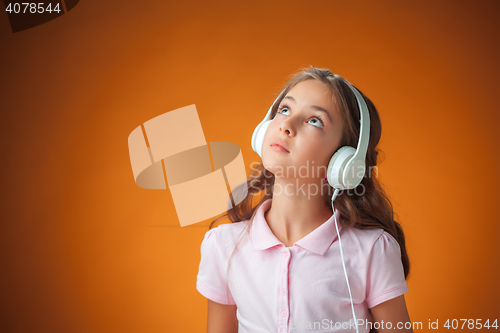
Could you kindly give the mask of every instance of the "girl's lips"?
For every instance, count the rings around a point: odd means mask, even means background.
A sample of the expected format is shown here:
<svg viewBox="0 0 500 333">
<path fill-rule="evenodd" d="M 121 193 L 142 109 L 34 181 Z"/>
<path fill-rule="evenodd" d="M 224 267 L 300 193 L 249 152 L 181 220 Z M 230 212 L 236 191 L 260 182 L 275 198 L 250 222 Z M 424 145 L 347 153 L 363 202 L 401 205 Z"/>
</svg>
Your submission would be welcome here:
<svg viewBox="0 0 500 333">
<path fill-rule="evenodd" d="M 270 146 L 272 147 L 272 149 L 279 152 L 285 152 L 290 153 L 287 150 L 280 145 L 278 144 L 274 144 Z"/>
<path fill-rule="evenodd" d="M 289 152 L 287 148 L 288 148 L 287 144 L 283 141 L 279 139 L 277 139 L 272 142 L 271 147 L 276 151 L 284 151 Z"/>
</svg>

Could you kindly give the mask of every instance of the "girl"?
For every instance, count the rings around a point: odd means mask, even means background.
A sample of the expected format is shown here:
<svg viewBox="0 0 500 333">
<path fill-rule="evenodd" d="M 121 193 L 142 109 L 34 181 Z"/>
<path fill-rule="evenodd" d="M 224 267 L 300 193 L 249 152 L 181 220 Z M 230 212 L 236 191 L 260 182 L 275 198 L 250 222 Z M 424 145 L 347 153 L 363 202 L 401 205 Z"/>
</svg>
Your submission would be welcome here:
<svg viewBox="0 0 500 333">
<path fill-rule="evenodd" d="M 378 145 L 381 134 L 381 125 L 378 113 L 372 102 L 360 93 L 367 107 L 364 123 L 370 125 L 361 136 L 360 109 L 353 88 L 341 77 L 325 69 L 311 67 L 300 71 L 291 78 L 271 108 L 271 118 L 260 147 L 254 148 L 263 160 L 252 170 L 246 183 L 232 194 L 233 198 L 242 193 L 246 195 L 240 203 L 212 222 L 201 244 L 201 258 L 197 280 L 197 290 L 208 299 L 208 332 L 327 332 L 412 331 L 403 294 L 408 291 L 406 280 L 410 268 L 402 227 L 394 219 L 392 206 L 372 170 L 377 167 Z M 366 156 L 360 183 L 354 190 L 330 186 L 333 182 L 328 169 L 332 155 L 344 146 L 357 147 L 360 136 L 368 137 Z M 226 216 L 233 222 L 212 229 L 213 223 Z"/>
</svg>

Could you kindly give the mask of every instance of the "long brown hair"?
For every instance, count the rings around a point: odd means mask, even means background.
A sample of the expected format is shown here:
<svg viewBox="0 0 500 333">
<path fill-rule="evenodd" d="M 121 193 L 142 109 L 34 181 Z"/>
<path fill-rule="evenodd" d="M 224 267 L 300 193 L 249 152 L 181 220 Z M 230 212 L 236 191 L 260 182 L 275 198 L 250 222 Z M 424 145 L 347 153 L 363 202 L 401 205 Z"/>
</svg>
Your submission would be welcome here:
<svg viewBox="0 0 500 333">
<path fill-rule="evenodd" d="M 361 229 L 380 228 L 386 231 L 396 239 L 401 249 L 401 257 L 405 278 L 409 276 L 410 264 L 406 248 L 405 239 L 402 227 L 394 218 L 394 213 L 392 205 L 384 190 L 372 171 L 377 169 L 378 156 L 380 151 L 377 147 L 381 137 L 381 121 L 377 110 L 374 105 L 364 94 L 360 92 L 368 106 L 370 117 L 370 134 L 368 148 L 366 156 L 366 171 L 363 179 L 355 190 L 341 190 L 334 202 L 334 208 L 340 212 L 339 221 L 343 228 L 355 227 Z M 333 73 L 327 69 L 317 68 L 311 66 L 301 69 L 292 75 L 272 109 L 271 120 L 275 116 L 282 99 L 292 87 L 305 80 L 315 79 L 326 84 L 332 92 L 332 97 L 341 111 L 343 127 L 343 132 L 340 147 L 346 146 L 357 147 L 360 128 L 360 113 L 355 95 L 347 85 L 342 77 Z M 262 162 L 258 162 L 249 174 L 246 183 L 242 184 L 231 193 L 233 197 L 246 192 L 243 187 L 247 188 L 248 193 L 242 201 L 211 222 L 209 229 L 219 220 L 226 217 L 233 223 L 249 220 L 247 230 L 251 226 L 255 213 L 262 203 L 273 196 L 274 175 L 263 167 Z M 328 185 L 324 194 L 324 202 L 331 210 L 331 199 L 334 189 Z"/>
</svg>

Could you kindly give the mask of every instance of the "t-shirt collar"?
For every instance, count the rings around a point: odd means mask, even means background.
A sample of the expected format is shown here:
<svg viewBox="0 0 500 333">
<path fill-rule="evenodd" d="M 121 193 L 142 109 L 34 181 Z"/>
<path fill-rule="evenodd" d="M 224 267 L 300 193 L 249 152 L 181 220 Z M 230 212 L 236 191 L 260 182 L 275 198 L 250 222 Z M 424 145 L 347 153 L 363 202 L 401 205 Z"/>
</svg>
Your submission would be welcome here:
<svg viewBox="0 0 500 333">
<path fill-rule="evenodd" d="M 334 215 L 333 215 L 325 222 L 303 238 L 293 244 L 297 245 L 311 252 L 322 255 L 325 253 L 337 237 Z M 272 232 L 263 214 L 271 207 L 272 199 L 268 199 L 261 204 L 254 217 L 253 224 L 250 229 L 251 238 L 255 249 L 260 250 L 264 250 L 277 245 L 283 245 Z M 339 212 L 337 209 L 335 213 L 336 214 L 339 232 L 343 229 L 339 222 Z"/>
</svg>

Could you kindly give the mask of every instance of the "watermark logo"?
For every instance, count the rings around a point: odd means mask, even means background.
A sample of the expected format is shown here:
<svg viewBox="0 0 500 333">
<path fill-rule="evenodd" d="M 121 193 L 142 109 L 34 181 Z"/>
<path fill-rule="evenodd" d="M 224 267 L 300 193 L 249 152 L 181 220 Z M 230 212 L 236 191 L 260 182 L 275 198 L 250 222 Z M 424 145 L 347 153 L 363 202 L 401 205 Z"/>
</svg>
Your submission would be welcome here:
<svg viewBox="0 0 500 333">
<path fill-rule="evenodd" d="M 255 190 L 250 192 L 254 195 L 259 195 L 258 190 L 262 188 L 265 189 L 271 186 L 271 191 L 277 195 L 284 194 L 290 196 L 300 196 L 307 197 L 308 201 L 312 197 L 318 195 L 323 195 L 331 191 L 331 187 L 326 178 L 321 178 L 327 173 L 327 166 L 322 166 L 314 165 L 314 161 L 307 160 L 305 165 L 299 167 L 293 166 L 284 166 L 280 165 L 266 166 L 268 170 L 260 188 L 255 187 L 255 185 L 251 185 L 251 189 Z M 368 168 L 362 167 L 353 167 L 350 172 L 360 178 L 364 177 L 366 178 L 377 177 L 378 173 L 378 166 L 369 166 Z M 366 191 L 365 184 L 361 183 L 355 187 L 339 192 L 339 196 L 344 195 L 353 195 L 362 196 Z M 257 175 L 261 163 L 257 162 L 251 164 L 252 174 Z M 257 182 L 250 182 L 250 184 L 254 184 Z"/>
<path fill-rule="evenodd" d="M 133 130 L 128 137 L 129 156 L 135 181 L 138 186 L 147 189 L 165 189 L 169 187 L 181 227 L 203 221 L 225 212 L 241 202 L 247 195 L 247 187 L 242 188 L 244 192 L 240 195 L 232 197 L 230 193 L 240 191 L 241 185 L 237 191 L 238 186 L 246 182 L 246 173 L 242 153 L 238 145 L 228 142 L 206 142 L 200 120 L 195 105 L 193 104 L 163 114 L 147 121 Z"/>
<path fill-rule="evenodd" d="M 324 319 L 320 321 L 307 321 L 301 322 L 290 320 L 290 330 L 319 330 L 317 329 L 341 331 L 350 330 L 355 330 L 357 325 L 358 328 L 363 328 L 368 331 L 373 329 L 378 330 L 384 329 L 387 330 L 393 330 L 410 329 L 417 330 L 423 328 L 423 322 L 397 322 L 371 321 L 359 318 L 355 321 L 352 319 L 342 322 L 329 319 Z"/>
</svg>

